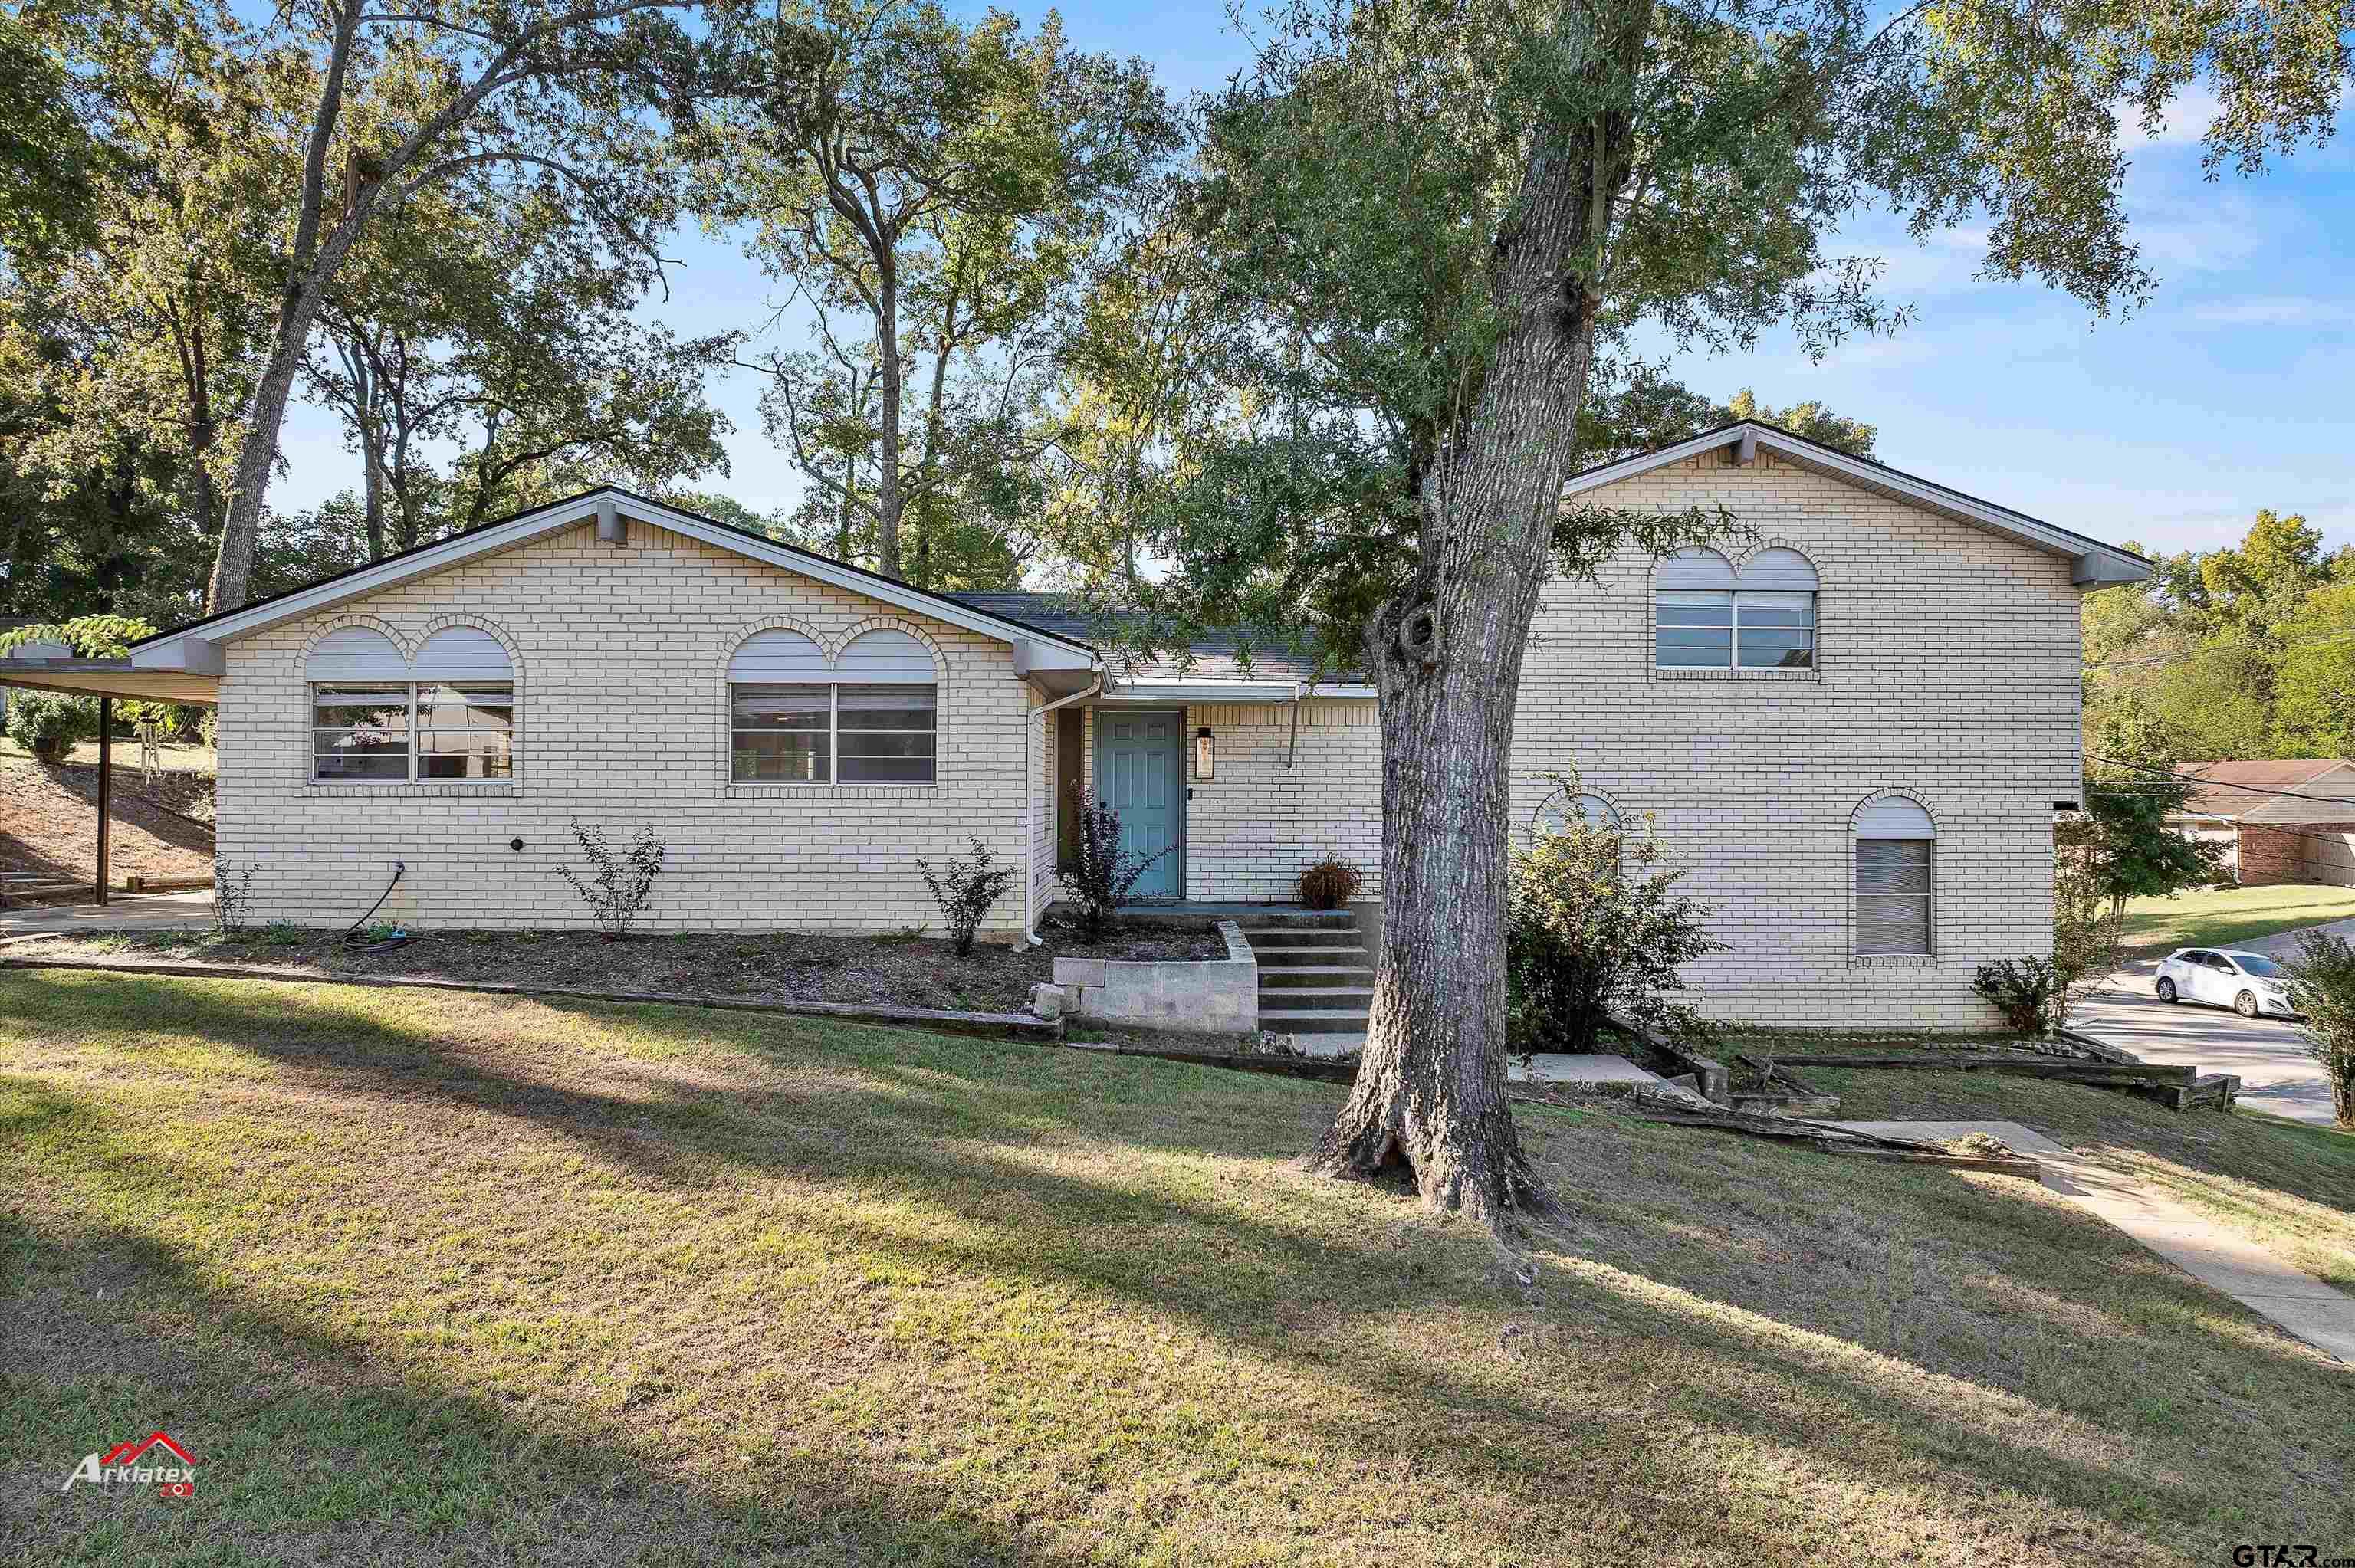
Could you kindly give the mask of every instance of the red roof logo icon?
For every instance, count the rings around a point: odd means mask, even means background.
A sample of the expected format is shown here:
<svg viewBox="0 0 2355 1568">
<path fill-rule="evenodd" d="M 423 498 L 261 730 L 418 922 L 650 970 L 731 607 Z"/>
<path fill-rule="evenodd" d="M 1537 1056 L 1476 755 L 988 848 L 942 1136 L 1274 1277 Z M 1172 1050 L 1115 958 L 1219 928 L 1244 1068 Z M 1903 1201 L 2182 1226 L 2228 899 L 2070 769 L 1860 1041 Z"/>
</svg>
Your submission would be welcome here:
<svg viewBox="0 0 2355 1568">
<path fill-rule="evenodd" d="M 193 1467 L 195 1463 L 191 1456 L 165 1433 L 158 1431 L 143 1439 L 126 1440 L 109 1451 L 101 1457 L 100 1464 L 105 1467 L 131 1464 L 152 1446 L 160 1445 L 178 1457 L 184 1465 Z"/>
</svg>

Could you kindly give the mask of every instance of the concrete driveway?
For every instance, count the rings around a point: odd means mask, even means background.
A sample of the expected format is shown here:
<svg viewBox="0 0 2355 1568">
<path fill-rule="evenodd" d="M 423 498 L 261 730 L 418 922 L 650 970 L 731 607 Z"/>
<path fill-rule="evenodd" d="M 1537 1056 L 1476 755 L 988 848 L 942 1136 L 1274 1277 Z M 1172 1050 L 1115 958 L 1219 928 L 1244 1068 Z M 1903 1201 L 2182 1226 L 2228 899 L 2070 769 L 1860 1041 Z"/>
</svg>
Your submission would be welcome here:
<svg viewBox="0 0 2355 1568">
<path fill-rule="evenodd" d="M 195 928 L 214 924 L 214 895 L 210 887 L 177 893 L 144 895 L 114 895 L 107 905 L 88 904 L 30 907 L 0 912 L 0 940 L 39 934 L 86 933 L 123 929 Z"/>
<path fill-rule="evenodd" d="M 2304 1041 L 2293 1024 L 2278 1019 L 2243 1019 L 2229 1009 L 2190 1003 L 2163 1004 L 2153 994 L 2158 959 L 2142 960 L 2112 976 L 2073 1012 L 2072 1025 L 2099 1040 L 2126 1049 L 2151 1063 L 2196 1065 L 2203 1070 L 2236 1074 L 2243 1079 L 2242 1102 L 2251 1107 L 2326 1126 L 2334 1124 L 2330 1096 L 2320 1065 L 2305 1054 Z M 2296 931 L 2230 946 L 2282 959 L 2296 952 Z M 2318 927 L 2355 940 L 2355 919 Z"/>
</svg>

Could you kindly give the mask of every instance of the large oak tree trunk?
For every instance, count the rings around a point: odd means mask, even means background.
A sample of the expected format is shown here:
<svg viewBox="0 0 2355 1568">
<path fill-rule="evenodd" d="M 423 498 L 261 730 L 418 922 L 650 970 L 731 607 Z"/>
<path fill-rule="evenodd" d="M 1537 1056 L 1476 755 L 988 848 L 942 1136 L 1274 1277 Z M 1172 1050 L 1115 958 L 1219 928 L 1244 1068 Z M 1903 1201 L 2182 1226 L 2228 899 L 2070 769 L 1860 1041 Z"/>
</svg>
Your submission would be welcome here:
<svg viewBox="0 0 2355 1568">
<path fill-rule="evenodd" d="M 1379 692 L 1384 753 L 1383 930 L 1367 1044 L 1352 1096 L 1307 1162 L 1330 1175 L 1367 1175 L 1403 1167 L 1433 1206 L 1468 1213 L 1500 1233 L 1551 1207 L 1521 1151 L 1506 1090 L 1505 952 L 1510 757 L 1518 684 L 1593 356 L 1596 301 L 1569 263 L 1608 206 L 1591 199 L 1605 160 L 1549 138 L 1530 155 L 1517 221 L 1499 239 L 1493 285 L 1504 326 L 1468 410 L 1439 441 L 1419 482 L 1420 568 L 1412 586 L 1372 617 L 1365 653 Z"/>
</svg>

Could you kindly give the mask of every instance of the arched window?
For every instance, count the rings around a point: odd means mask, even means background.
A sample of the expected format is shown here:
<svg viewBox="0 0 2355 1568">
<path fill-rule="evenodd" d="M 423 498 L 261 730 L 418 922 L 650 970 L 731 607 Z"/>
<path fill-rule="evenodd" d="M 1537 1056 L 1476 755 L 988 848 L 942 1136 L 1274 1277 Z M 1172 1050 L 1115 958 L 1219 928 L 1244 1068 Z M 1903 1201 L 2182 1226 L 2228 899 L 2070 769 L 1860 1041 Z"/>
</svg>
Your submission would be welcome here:
<svg viewBox="0 0 2355 1568">
<path fill-rule="evenodd" d="M 1604 796 L 1590 792 L 1570 795 L 1557 789 L 1544 800 L 1532 815 L 1529 831 L 1531 842 L 1565 832 L 1572 822 L 1583 823 L 1616 834 L 1622 831 L 1622 817 L 1614 804 Z"/>
<path fill-rule="evenodd" d="M 421 643 L 413 664 L 419 779 L 487 779 L 511 777 L 513 740 L 517 725 L 513 665 L 502 642 L 483 629 L 461 626 L 436 630 Z"/>
<path fill-rule="evenodd" d="M 937 674 L 932 653 L 921 641 L 901 631 L 879 629 L 855 639 L 831 664 L 812 640 L 790 630 L 758 632 L 739 648 L 730 663 L 731 779 L 740 782 L 826 783 L 933 783 L 937 777 Z"/>
<path fill-rule="evenodd" d="M 406 782 L 412 777 L 410 670 L 397 646 L 383 634 L 367 627 L 345 627 L 329 633 L 311 647 L 304 674 L 310 684 L 313 713 L 314 779 L 330 781 Z"/>
<path fill-rule="evenodd" d="M 1855 951 L 1862 956 L 1932 954 L 1936 827 L 1922 805 L 1903 796 L 1889 795 L 1869 801 L 1855 813 L 1851 829 L 1854 888 Z"/>
<path fill-rule="evenodd" d="M 429 636 L 411 662 L 385 635 L 367 627 L 340 628 L 313 645 L 304 673 L 313 686 L 315 779 L 333 781 L 496 780 L 511 777 L 515 713 L 512 662 L 499 640 L 479 628 L 453 626 Z"/>
<path fill-rule="evenodd" d="M 1812 564 L 1797 551 L 1778 547 L 1758 551 L 1737 574 L 1725 557 L 1707 549 L 1688 549 L 1660 563 L 1655 577 L 1655 666 L 1665 669 L 1813 668 L 1816 662 L 1817 576 Z"/>
</svg>

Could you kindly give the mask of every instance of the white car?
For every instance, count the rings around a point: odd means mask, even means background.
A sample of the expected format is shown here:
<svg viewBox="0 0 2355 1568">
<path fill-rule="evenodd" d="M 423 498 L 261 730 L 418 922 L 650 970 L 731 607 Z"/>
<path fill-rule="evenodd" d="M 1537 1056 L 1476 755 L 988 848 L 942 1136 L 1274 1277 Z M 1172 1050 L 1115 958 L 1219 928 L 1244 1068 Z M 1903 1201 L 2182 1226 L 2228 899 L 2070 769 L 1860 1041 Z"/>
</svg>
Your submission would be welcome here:
<svg viewBox="0 0 2355 1568">
<path fill-rule="evenodd" d="M 2298 1016 L 2288 997 L 2286 974 L 2276 961 L 2260 953 L 2227 949 L 2183 948 L 2169 954 L 2158 966 L 2155 990 L 2159 1001 L 2170 1003 L 2181 1001 L 2232 1007 L 2243 1016 Z"/>
</svg>

